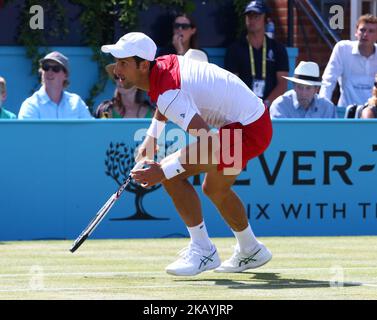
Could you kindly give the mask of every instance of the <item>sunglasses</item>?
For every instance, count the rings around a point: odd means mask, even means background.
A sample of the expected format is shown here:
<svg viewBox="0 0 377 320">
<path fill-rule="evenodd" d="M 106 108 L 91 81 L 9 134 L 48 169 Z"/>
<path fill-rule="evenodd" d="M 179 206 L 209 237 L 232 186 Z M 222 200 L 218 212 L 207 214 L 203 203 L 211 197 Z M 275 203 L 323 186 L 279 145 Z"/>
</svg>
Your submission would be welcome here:
<svg viewBox="0 0 377 320">
<path fill-rule="evenodd" d="M 174 23 L 173 26 L 174 29 L 180 29 L 180 28 L 184 30 L 187 30 L 191 28 L 192 26 L 191 24 L 187 23 Z"/>
<path fill-rule="evenodd" d="M 377 89 L 377 82 L 374 82 L 374 85 Z"/>
<path fill-rule="evenodd" d="M 65 70 L 63 66 L 59 65 L 53 65 L 43 64 L 41 67 L 43 71 L 47 72 L 48 71 L 51 69 L 54 73 L 57 73 L 63 70 L 63 71 Z"/>
</svg>

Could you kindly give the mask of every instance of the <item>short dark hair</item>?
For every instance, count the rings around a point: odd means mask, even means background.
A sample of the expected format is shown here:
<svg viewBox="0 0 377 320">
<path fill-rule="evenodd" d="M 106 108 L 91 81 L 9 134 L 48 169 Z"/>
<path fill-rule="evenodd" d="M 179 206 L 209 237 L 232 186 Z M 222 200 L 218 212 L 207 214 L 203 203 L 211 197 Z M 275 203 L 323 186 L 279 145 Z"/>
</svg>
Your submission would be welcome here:
<svg viewBox="0 0 377 320">
<path fill-rule="evenodd" d="M 373 24 L 377 24 L 377 17 L 371 14 L 366 14 L 361 16 L 360 16 L 357 23 L 357 28 L 358 28 L 360 24 L 364 23 L 366 24 L 368 23 Z"/>
<path fill-rule="evenodd" d="M 141 62 L 145 61 L 145 59 L 141 58 L 138 56 L 133 56 L 134 59 L 136 63 L 137 67 L 139 67 Z"/>
<path fill-rule="evenodd" d="M 133 56 L 134 59 L 138 68 L 139 68 L 141 62 L 146 61 L 146 59 L 141 58 L 138 56 Z M 157 62 L 154 60 L 152 61 L 148 61 L 150 62 L 150 66 L 149 69 L 151 70 L 155 64 Z"/>
</svg>

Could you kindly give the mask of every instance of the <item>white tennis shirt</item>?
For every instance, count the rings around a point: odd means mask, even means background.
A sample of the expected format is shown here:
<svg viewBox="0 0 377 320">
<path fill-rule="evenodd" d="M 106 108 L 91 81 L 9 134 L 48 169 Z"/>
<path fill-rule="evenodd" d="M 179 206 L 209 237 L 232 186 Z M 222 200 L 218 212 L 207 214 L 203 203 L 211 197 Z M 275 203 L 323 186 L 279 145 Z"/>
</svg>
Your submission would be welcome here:
<svg viewBox="0 0 377 320">
<path fill-rule="evenodd" d="M 168 55 L 156 58 L 156 65 L 152 68 L 150 76 L 150 90 L 148 94 L 153 102 L 157 102 L 157 106 L 160 112 L 183 129 L 186 130 L 191 120 L 196 113 L 200 115 L 208 125 L 217 128 L 223 127 L 228 124 L 238 122 L 244 125 L 249 124 L 257 120 L 261 117 L 265 110 L 262 100 L 257 97 L 237 76 L 221 68 L 216 65 L 205 62 L 201 62 L 182 56 Z"/>
</svg>

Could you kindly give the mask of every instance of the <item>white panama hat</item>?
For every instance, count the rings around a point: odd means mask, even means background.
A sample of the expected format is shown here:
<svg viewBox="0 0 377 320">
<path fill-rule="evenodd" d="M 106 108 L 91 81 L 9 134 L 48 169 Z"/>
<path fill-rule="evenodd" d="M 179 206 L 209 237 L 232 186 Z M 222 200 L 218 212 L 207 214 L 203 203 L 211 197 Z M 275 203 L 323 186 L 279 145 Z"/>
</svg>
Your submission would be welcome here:
<svg viewBox="0 0 377 320">
<path fill-rule="evenodd" d="M 321 86 L 322 84 L 321 80 L 319 67 L 317 63 L 313 62 L 309 62 L 301 61 L 294 71 L 294 76 L 292 77 L 288 77 L 282 76 L 285 78 L 293 82 L 305 85 L 312 86 Z"/>
</svg>

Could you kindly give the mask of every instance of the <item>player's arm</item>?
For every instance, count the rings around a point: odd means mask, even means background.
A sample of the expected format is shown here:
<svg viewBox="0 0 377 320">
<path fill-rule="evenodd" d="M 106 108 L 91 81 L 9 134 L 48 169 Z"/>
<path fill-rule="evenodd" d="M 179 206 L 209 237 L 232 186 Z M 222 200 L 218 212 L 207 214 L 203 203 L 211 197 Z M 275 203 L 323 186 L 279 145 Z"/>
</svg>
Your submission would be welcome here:
<svg viewBox="0 0 377 320">
<path fill-rule="evenodd" d="M 151 124 L 147 131 L 147 133 L 141 145 L 139 146 L 137 155 L 135 159 L 135 163 L 141 161 L 141 159 L 145 158 L 149 159 L 153 159 L 156 152 L 158 148 L 157 141 L 165 127 L 167 119 L 157 108 L 154 115 L 152 119 Z"/>
<path fill-rule="evenodd" d="M 178 156 L 165 161 L 161 165 L 152 161 L 148 161 L 149 168 L 139 170 L 132 173 L 133 178 L 144 186 L 148 187 L 161 182 L 167 179 L 171 179 L 180 174 L 184 173 L 188 168 L 190 162 L 189 156 L 196 153 L 190 151 L 190 148 L 196 148 L 198 159 L 202 160 L 201 154 L 212 155 L 213 141 L 208 137 L 214 135 L 207 124 L 200 115 L 199 111 L 190 95 L 178 89 L 176 90 L 170 90 L 159 96 L 157 103 L 159 111 L 162 115 L 173 122 L 193 136 L 197 137 L 197 142 L 186 147 L 177 152 Z"/>
<path fill-rule="evenodd" d="M 196 155 L 195 163 L 199 164 L 204 161 L 206 165 L 213 162 L 212 158 L 218 150 L 220 144 L 219 141 L 219 136 L 216 132 L 212 130 L 200 115 L 197 112 L 192 118 L 187 128 L 187 132 L 191 135 L 196 137 L 197 139 L 196 143 L 189 144 L 182 150 L 179 159 L 179 161 L 184 164 L 182 165 L 184 169 L 187 169 L 185 164 L 189 164 L 190 162 L 189 155 Z"/>
<path fill-rule="evenodd" d="M 200 140 L 202 136 L 210 134 L 211 130 L 208 125 L 201 116 L 200 112 L 190 94 L 186 93 L 181 90 L 171 90 L 164 95 L 159 97 L 158 101 L 159 105 L 159 109 L 163 116 L 170 120 L 176 124 L 191 135 L 195 136 Z"/>
<path fill-rule="evenodd" d="M 144 187 L 150 187 L 156 184 L 173 178 L 187 171 L 192 164 L 191 161 L 196 165 L 206 165 L 212 163 L 212 157 L 216 155 L 218 143 L 218 134 L 214 133 L 203 119 L 198 113 L 194 113 L 186 129 L 189 133 L 197 138 L 196 143 L 190 144 L 177 152 L 175 157 L 171 157 L 168 161 L 163 162 L 160 164 L 153 161 L 148 161 L 144 162 L 149 166 L 147 168 L 138 170 L 132 172 L 133 179 Z M 195 155 L 195 159 L 190 158 Z"/>
<path fill-rule="evenodd" d="M 154 115 L 154 118 L 158 120 L 158 121 L 167 122 L 168 120 L 158 109 L 157 107 Z"/>
<path fill-rule="evenodd" d="M 190 94 L 181 90 L 171 90 L 159 98 L 158 101 L 159 110 L 169 119 L 191 135 L 196 137 L 197 141 L 176 152 L 180 155 L 176 157 L 171 157 L 168 161 L 164 161 L 161 166 L 165 179 L 171 179 L 178 175 L 187 171 L 192 164 L 199 165 L 203 164 L 205 165 L 213 163 L 212 158 L 216 153 L 219 145 L 218 135 L 214 133 L 206 122 L 201 116 L 199 110 Z M 196 159 L 189 158 L 194 156 Z"/>
</svg>

